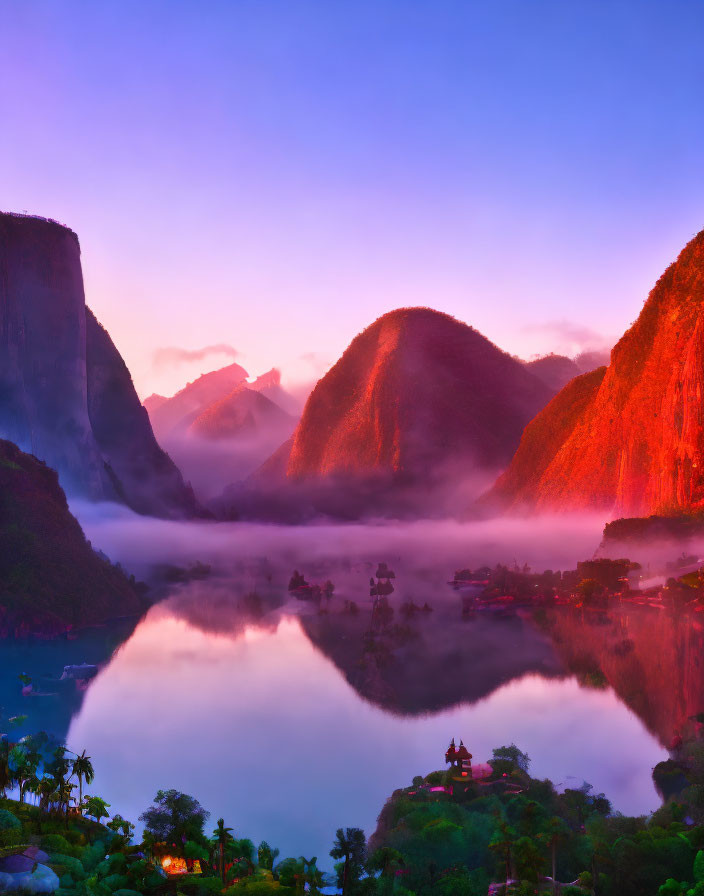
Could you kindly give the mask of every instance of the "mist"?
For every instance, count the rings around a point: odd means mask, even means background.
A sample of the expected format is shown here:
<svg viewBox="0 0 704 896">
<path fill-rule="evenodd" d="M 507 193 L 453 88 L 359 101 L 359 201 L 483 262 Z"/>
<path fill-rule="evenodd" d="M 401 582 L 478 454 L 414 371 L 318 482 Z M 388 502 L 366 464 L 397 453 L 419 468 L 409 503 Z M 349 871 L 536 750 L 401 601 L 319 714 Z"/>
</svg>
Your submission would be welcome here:
<svg viewBox="0 0 704 896">
<path fill-rule="evenodd" d="M 258 568 L 288 577 L 294 567 L 302 570 L 335 567 L 353 568 L 355 563 L 370 564 L 385 560 L 408 572 L 435 571 L 438 581 L 446 582 L 457 568 L 475 565 L 519 562 L 541 570 L 574 568 L 577 561 L 593 556 L 600 543 L 604 520 L 601 515 L 546 516 L 535 518 L 498 518 L 481 521 L 428 520 L 402 521 L 379 520 L 362 523 L 317 523 L 301 526 L 240 522 L 166 521 L 137 515 L 120 505 L 73 501 L 71 506 L 91 543 L 136 576 L 147 577 L 158 564 L 188 565 L 198 562 L 212 565 L 213 574 L 226 576 L 246 565 L 256 580 Z"/>
</svg>

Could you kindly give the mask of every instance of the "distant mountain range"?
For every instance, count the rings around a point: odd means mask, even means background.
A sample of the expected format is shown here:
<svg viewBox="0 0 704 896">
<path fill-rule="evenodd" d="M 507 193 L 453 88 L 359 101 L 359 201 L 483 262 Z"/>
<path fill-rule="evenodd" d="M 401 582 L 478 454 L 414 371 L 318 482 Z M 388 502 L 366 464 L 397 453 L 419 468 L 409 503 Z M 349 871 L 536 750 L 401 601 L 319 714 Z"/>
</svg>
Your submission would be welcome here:
<svg viewBox="0 0 704 896">
<path fill-rule="evenodd" d="M 236 363 L 202 375 L 170 397 L 151 395 L 144 403 L 159 441 L 179 465 L 202 498 L 206 499 L 221 492 L 226 485 L 243 479 L 259 466 L 294 431 L 300 411 L 297 401 L 281 385 L 281 371 L 273 369 L 249 382 L 247 371 Z"/>
<path fill-rule="evenodd" d="M 609 363 L 609 355 L 605 352 L 585 352 L 573 359 L 562 355 L 550 354 L 538 358 L 525 363 L 529 370 L 546 384 L 555 394 L 576 377 Z"/>
<path fill-rule="evenodd" d="M 197 503 L 175 465 L 157 444 L 126 367 L 109 336 L 86 307 L 78 238 L 70 229 L 48 220 L 0 213 L 0 435 L 57 469 L 63 486 L 70 494 L 124 502 L 138 512 L 173 517 L 192 515 L 198 511 Z"/>
<path fill-rule="evenodd" d="M 572 380 L 527 427 L 515 457 L 486 500 L 497 509 L 540 511 L 597 510 L 608 516 L 641 516 L 698 511 L 704 509 L 704 230 L 685 247 L 676 261 L 668 267 L 651 292 L 638 319 L 614 347 L 609 365 Z"/>
</svg>

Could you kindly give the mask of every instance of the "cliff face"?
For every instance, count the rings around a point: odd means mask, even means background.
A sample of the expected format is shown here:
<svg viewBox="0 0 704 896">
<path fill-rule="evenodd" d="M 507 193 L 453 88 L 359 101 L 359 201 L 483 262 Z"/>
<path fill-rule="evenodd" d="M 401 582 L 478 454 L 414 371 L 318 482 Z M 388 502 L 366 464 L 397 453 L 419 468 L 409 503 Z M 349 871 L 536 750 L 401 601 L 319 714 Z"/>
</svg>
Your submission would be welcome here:
<svg viewBox="0 0 704 896">
<path fill-rule="evenodd" d="M 87 397 L 89 418 L 98 447 L 104 459 L 115 491 L 137 512 L 166 517 L 176 515 L 195 515 L 198 509 L 191 489 L 186 487 L 176 466 L 156 442 L 146 410 L 139 401 L 129 371 L 107 332 L 98 322 L 90 310 L 86 308 L 86 331 Z"/>
<path fill-rule="evenodd" d="M 526 429 L 514 459 L 489 496 L 503 506 L 543 510 L 595 509 L 620 517 L 696 510 L 704 507 L 704 237 L 704 231 L 692 240 L 655 285 L 637 321 L 613 349 L 609 367 L 571 382 Z M 570 396 L 576 389 L 578 402 L 570 409 Z"/>
<path fill-rule="evenodd" d="M 86 309 L 78 239 L 70 229 L 42 219 L 0 214 L 0 437 L 10 439 L 57 470 L 67 491 L 95 499 L 119 499 L 142 512 L 172 516 L 191 512 L 195 504 L 172 462 L 157 446 L 122 359 L 105 332 Z"/>
<path fill-rule="evenodd" d="M 103 496 L 107 487 L 102 461 L 91 429 L 86 400 L 86 335 L 85 304 L 78 239 L 72 231 L 55 224 L 35 219 L 0 215 L 0 436 L 8 438 L 60 471 L 67 488 L 98 498 Z"/>
<path fill-rule="evenodd" d="M 0 634 L 13 634 L 28 631 L 55 633 L 74 626 L 98 623 L 117 616 L 140 613 L 144 606 L 123 573 L 92 550 L 75 518 L 71 515 L 56 473 L 42 462 L 22 452 L 12 443 L 0 440 Z"/>
<path fill-rule="evenodd" d="M 389 474 L 429 478 L 453 467 L 455 472 L 470 474 L 473 469 L 495 469 L 509 460 L 525 425 L 548 400 L 551 391 L 519 362 L 504 353 L 475 330 L 449 316 L 430 309 L 410 307 L 386 314 L 355 338 L 336 365 L 320 381 L 309 398 L 295 435 L 286 473 L 292 479 L 341 475 Z"/>
</svg>

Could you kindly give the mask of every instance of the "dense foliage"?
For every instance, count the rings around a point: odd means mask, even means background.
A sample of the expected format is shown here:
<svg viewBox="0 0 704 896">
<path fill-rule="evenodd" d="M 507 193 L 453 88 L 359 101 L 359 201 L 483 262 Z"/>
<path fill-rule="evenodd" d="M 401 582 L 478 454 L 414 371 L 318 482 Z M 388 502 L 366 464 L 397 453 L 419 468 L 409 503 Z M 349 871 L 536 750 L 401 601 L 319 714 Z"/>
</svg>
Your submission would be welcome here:
<svg viewBox="0 0 704 896">
<path fill-rule="evenodd" d="M 28 892 L 55 892 L 60 896 L 159 896 L 170 892 L 192 896 L 319 893 L 327 886 L 347 896 L 466 896 L 544 894 L 619 896 L 704 896 L 704 744 L 694 740 L 680 745 L 671 759 L 655 768 L 654 779 L 667 801 L 651 818 L 632 818 L 613 813 L 608 800 L 587 785 L 558 792 L 550 781 L 530 777 L 530 758 L 514 745 L 499 747 L 477 779 L 460 766 L 415 778 L 411 786 L 395 792 L 381 811 L 378 828 L 368 843 L 361 828 L 338 828 L 330 850 L 336 874 L 328 876 L 319 869 L 317 857 L 279 857 L 279 851 L 264 841 L 257 846 L 219 818 L 213 830 L 207 823 L 210 814 L 192 797 L 174 790 L 158 791 L 152 805 L 139 816 L 144 828 L 140 842 L 135 842 L 135 826 L 115 813 L 102 797 L 82 793 L 94 778 L 92 760 L 85 752 L 75 755 L 43 733 L 12 742 L 0 739 L 0 795 L 11 790 L 19 799 L 0 798 L 0 885 L 2 889 L 2 861 L 11 857 L 34 866 Z"/>
</svg>

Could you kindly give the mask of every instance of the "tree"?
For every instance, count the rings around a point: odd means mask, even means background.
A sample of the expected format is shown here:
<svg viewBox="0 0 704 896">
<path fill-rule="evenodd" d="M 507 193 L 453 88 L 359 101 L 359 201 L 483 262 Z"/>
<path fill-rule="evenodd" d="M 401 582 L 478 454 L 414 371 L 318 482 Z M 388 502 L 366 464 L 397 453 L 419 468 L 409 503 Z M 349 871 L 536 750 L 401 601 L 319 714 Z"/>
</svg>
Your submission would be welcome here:
<svg viewBox="0 0 704 896">
<path fill-rule="evenodd" d="M 544 857 L 535 840 L 527 836 L 521 836 L 514 844 L 513 849 L 518 875 L 521 880 L 526 880 L 536 887 L 538 883 L 541 867 L 543 867 Z"/>
<path fill-rule="evenodd" d="M 339 828 L 336 833 L 336 838 L 329 855 L 335 859 L 341 860 L 338 870 L 338 884 L 342 889 L 342 896 L 349 896 L 351 889 L 359 879 L 366 859 L 366 839 L 363 831 L 358 828 Z"/>
<path fill-rule="evenodd" d="M 225 866 L 224 862 L 225 846 L 233 840 L 232 833 L 232 828 L 225 826 L 223 817 L 217 820 L 217 826 L 213 833 L 217 845 L 219 849 L 219 853 L 220 873 L 223 886 L 225 885 Z"/>
<path fill-rule="evenodd" d="M 85 779 L 86 784 L 90 784 L 94 778 L 94 771 L 90 757 L 86 755 L 86 751 L 84 749 L 81 754 L 74 759 L 71 767 L 72 775 L 77 775 L 79 786 L 79 806 L 82 812 L 83 798 L 83 783 Z"/>
<path fill-rule="evenodd" d="M 55 779 L 48 775 L 44 775 L 38 782 L 35 793 L 36 792 L 39 798 L 39 807 L 44 811 L 48 811 L 50 804 L 59 802 L 59 795 L 57 789 L 57 783 Z"/>
<path fill-rule="evenodd" d="M 253 842 L 248 838 L 242 838 L 240 839 L 233 839 L 231 847 L 232 853 L 238 866 L 243 866 L 242 870 L 244 874 L 251 875 L 254 871 L 255 866 L 254 857 L 256 851 Z"/>
<path fill-rule="evenodd" d="M 153 835 L 155 842 L 164 841 L 180 849 L 187 840 L 204 841 L 203 828 L 209 814 L 193 796 L 171 789 L 166 791 L 158 790 L 152 806 L 139 816 L 139 820 L 143 822 L 146 830 Z"/>
<path fill-rule="evenodd" d="M 317 867 L 317 856 L 310 859 L 306 859 L 301 856 L 300 859 L 303 865 L 303 871 L 304 887 L 307 888 L 307 892 L 313 896 L 319 893 L 324 882 L 322 873 Z"/>
<path fill-rule="evenodd" d="M 125 819 L 120 814 L 116 814 L 107 824 L 106 826 L 113 831 L 122 835 L 126 843 L 129 843 L 134 833 L 135 827 L 132 823 Z"/>
<path fill-rule="evenodd" d="M 553 894 L 557 894 L 556 867 L 556 855 L 558 845 L 566 842 L 569 836 L 569 829 L 565 822 L 558 816 L 553 816 L 548 821 L 543 832 L 539 836 L 546 844 L 549 847 L 551 856 L 551 867 L 553 884 L 552 886 Z"/>
<path fill-rule="evenodd" d="M 85 814 L 94 818 L 99 824 L 102 817 L 109 818 L 111 814 L 107 811 L 110 805 L 105 802 L 102 798 L 95 796 L 89 796 L 86 798 L 85 809 Z"/>
<path fill-rule="evenodd" d="M 30 781 L 35 777 L 39 764 L 40 757 L 32 748 L 25 743 L 20 742 L 10 749 L 8 759 L 8 764 L 12 778 L 18 784 L 19 788 L 20 803 L 24 802 L 25 792 Z"/>
<path fill-rule="evenodd" d="M 513 844 L 516 839 L 516 832 L 504 819 L 499 818 L 492 838 L 488 845 L 491 850 L 504 862 L 505 868 L 506 892 L 508 892 L 509 881 L 511 878 L 511 868 L 512 850 Z"/>
<path fill-rule="evenodd" d="M 4 735 L 0 740 L 0 796 L 4 797 L 7 791 L 12 785 L 13 777 L 9 762 L 10 749 L 11 749 L 9 742 Z"/>
<path fill-rule="evenodd" d="M 266 841 L 262 841 L 258 849 L 258 864 L 261 869 L 272 871 L 274 863 L 280 852 L 279 848 L 272 848 Z"/>
<path fill-rule="evenodd" d="M 493 750 L 493 758 L 488 762 L 496 772 L 497 771 L 506 769 L 509 773 L 517 768 L 527 774 L 530 763 L 530 757 L 516 746 L 513 742 L 510 746 L 502 746 Z"/>
<path fill-rule="evenodd" d="M 379 874 L 384 886 L 386 892 L 392 892 L 396 873 L 404 866 L 404 859 L 402 854 L 397 850 L 387 846 L 384 846 L 377 849 L 369 858 L 367 862 L 367 870 L 372 874 Z"/>
</svg>

